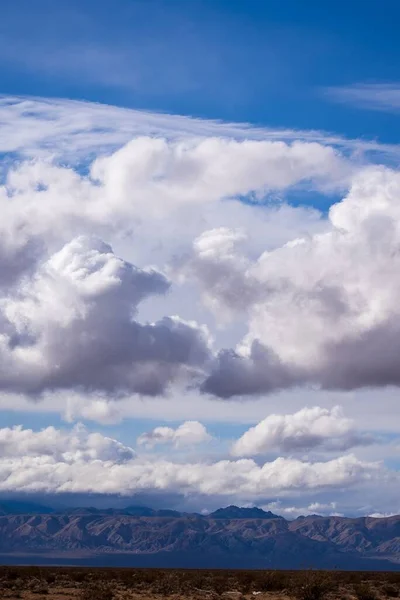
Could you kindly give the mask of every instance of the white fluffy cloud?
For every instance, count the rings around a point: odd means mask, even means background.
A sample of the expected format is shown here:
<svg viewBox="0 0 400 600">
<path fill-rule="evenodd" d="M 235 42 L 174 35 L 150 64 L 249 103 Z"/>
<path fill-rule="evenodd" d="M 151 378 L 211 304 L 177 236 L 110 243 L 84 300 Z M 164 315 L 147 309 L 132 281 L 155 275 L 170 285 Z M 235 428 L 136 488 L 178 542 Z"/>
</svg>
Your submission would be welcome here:
<svg viewBox="0 0 400 600">
<path fill-rule="evenodd" d="M 1 457 L 0 462 L 0 491 L 64 492 L 100 493 L 129 495 L 142 491 L 164 490 L 185 494 L 198 494 L 222 496 L 236 495 L 241 498 L 255 499 L 273 493 L 289 493 L 301 490 L 321 490 L 345 486 L 360 485 L 369 481 L 385 481 L 389 476 L 380 463 L 361 461 L 351 454 L 325 462 L 308 462 L 287 458 L 280 458 L 259 466 L 251 459 L 225 460 L 209 463 L 202 462 L 180 463 L 157 459 L 153 461 L 134 455 L 132 449 L 98 434 L 89 434 L 80 426 L 69 432 L 61 432 L 51 427 L 39 432 L 17 428 L 0 430 Z"/>
<path fill-rule="evenodd" d="M 152 270 L 141 270 L 115 256 L 110 246 L 94 237 L 79 237 L 70 242 L 43 264 L 32 277 L 23 278 L 12 294 L 0 301 L 1 319 L 0 349 L 2 360 L 0 372 L 0 388 L 38 394 L 46 389 L 81 387 L 85 389 L 102 389 L 116 392 L 125 390 L 152 395 L 162 393 L 170 381 L 180 377 L 195 376 L 203 367 L 209 358 L 208 333 L 193 323 L 186 323 L 176 317 L 166 317 L 155 323 L 141 324 L 134 320 L 138 304 L 149 295 L 166 293 L 168 283 L 162 274 Z"/>
<path fill-rule="evenodd" d="M 60 430 L 50 426 L 40 431 L 34 431 L 30 429 L 25 429 L 21 426 L 0 429 L 0 453 L 3 460 L 34 460 L 40 457 L 47 457 L 56 462 L 68 464 L 83 463 L 89 463 L 94 461 L 109 462 L 116 464 L 122 464 L 134 458 L 135 454 L 132 448 L 125 446 L 116 440 L 97 433 L 89 433 L 82 424 L 78 424 L 71 430 Z"/>
<path fill-rule="evenodd" d="M 117 232 L 123 237 L 144 218 L 148 224 L 167 212 L 171 221 L 178 206 L 184 211 L 191 204 L 223 203 L 224 198 L 248 193 L 263 194 L 270 189 L 290 186 L 306 178 L 316 183 L 348 175 L 348 168 L 332 149 L 316 144 L 228 140 L 216 138 L 170 142 L 164 139 L 138 138 L 109 156 L 96 159 L 90 169 L 92 177 L 83 177 L 72 169 L 43 162 L 26 163 L 10 171 L 0 201 L 4 205 L 3 238 L 0 254 L 0 273 L 5 294 L 1 301 L 3 317 L 3 388 L 34 392 L 50 387 L 80 386 L 116 390 L 115 380 L 120 379 L 122 389 L 153 394 L 163 392 L 167 384 L 182 375 L 182 365 L 194 366 L 197 376 L 211 358 L 203 330 L 177 319 L 163 318 L 156 324 L 142 327 L 127 315 L 143 298 L 123 300 L 125 284 L 118 286 L 120 295 L 99 289 L 95 301 L 86 302 L 77 296 L 66 310 L 71 284 L 54 290 L 65 277 L 75 242 L 67 242 L 61 251 L 58 245 L 80 230 Z M 354 178 L 348 195 L 330 209 L 328 229 L 265 251 L 255 262 L 247 251 L 239 252 L 239 245 L 252 236 L 250 231 L 221 227 L 205 232 L 194 241 L 192 255 L 186 257 L 184 247 L 175 263 L 172 273 L 201 287 L 204 304 L 216 314 L 219 326 L 229 319 L 247 323 L 248 332 L 241 345 L 234 350 L 222 350 L 201 389 L 222 397 L 265 392 L 310 382 L 329 388 L 351 389 L 364 386 L 398 384 L 397 344 L 399 324 L 396 300 L 398 293 L 398 271 L 399 217 L 396 201 L 400 187 L 399 173 L 381 166 L 362 169 Z M 79 340 L 78 351 L 64 357 L 57 356 L 57 341 L 60 311 L 64 322 L 75 309 L 75 326 L 85 316 L 85 341 L 82 336 L 65 337 L 63 353 Z M 102 350 L 107 369 L 99 369 L 95 351 L 88 359 L 89 339 Z M 131 334 L 140 340 L 138 355 L 120 332 L 128 321 Z M 118 295 L 119 309 L 104 320 L 102 313 L 108 298 L 114 303 Z M 150 356 L 150 337 L 159 336 L 153 350 L 169 343 L 167 361 L 165 350 Z M 190 356 L 182 357 L 182 347 L 172 350 L 176 337 L 183 341 Z M 133 368 L 129 376 L 118 372 L 124 359 Z M 49 277 L 49 270 L 58 270 L 57 260 L 64 273 Z M 110 356 L 120 354 L 120 363 L 110 365 Z M 48 363 L 49 351 L 55 359 L 55 370 Z M 81 361 L 79 345 L 84 347 L 85 361 Z M 105 326 L 103 333 L 88 329 Z M 143 374 L 143 362 L 152 373 Z M 86 294 L 75 286 L 74 294 Z M 159 371 L 150 368 L 153 360 Z M 143 294 L 146 298 L 158 291 Z"/>
<path fill-rule="evenodd" d="M 92 179 L 101 183 L 105 201 L 111 203 L 114 211 L 122 205 L 126 207 L 128 198 L 132 215 L 148 212 L 153 216 L 164 216 L 181 204 L 208 203 L 252 193 L 255 198 L 261 198 L 271 190 L 282 190 L 304 181 L 309 181 L 310 187 L 323 188 L 331 185 L 343 187 L 351 173 L 351 166 L 332 148 L 317 143 L 256 141 L 238 141 L 230 139 L 210 138 L 203 140 L 182 141 L 173 143 L 163 139 L 137 138 L 110 156 L 96 159 L 91 168 Z M 100 212 L 102 203 L 97 205 Z"/>
<path fill-rule="evenodd" d="M 166 426 L 159 426 L 148 432 L 143 433 L 139 436 L 137 441 L 138 445 L 143 445 L 150 448 L 160 444 L 173 444 L 176 448 L 187 445 L 198 444 L 209 441 L 211 438 L 204 425 L 197 421 L 187 421 L 179 425 L 176 429 Z"/>
<path fill-rule="evenodd" d="M 236 351 L 221 351 L 213 373 L 204 386 L 204 390 L 223 396 L 262 392 L 308 382 L 316 383 L 326 388 L 351 389 L 366 386 L 398 385 L 400 381 L 399 346 L 400 317 L 397 300 L 400 287 L 399 269 L 400 217 L 398 202 L 400 191 L 400 174 L 387 168 L 371 167 L 358 174 L 345 198 L 329 210 L 330 230 L 310 237 L 299 238 L 279 248 L 263 253 L 257 261 L 250 261 L 234 247 L 240 238 L 238 233 L 218 230 L 204 234 L 194 243 L 193 253 L 184 272 L 198 281 L 209 305 L 216 312 L 226 313 L 247 310 L 249 329 L 247 335 Z"/>
<path fill-rule="evenodd" d="M 122 247 L 127 239 L 132 247 L 136 229 L 140 230 L 161 246 L 160 255 L 166 254 L 162 234 L 159 242 L 154 239 L 162 215 L 172 224 L 176 217 L 182 229 L 186 229 L 185 216 L 194 207 L 220 206 L 219 220 L 226 198 L 235 199 L 233 214 L 244 216 L 246 211 L 237 211 L 238 197 L 249 194 L 257 200 L 272 190 L 282 190 L 303 182 L 316 189 L 343 186 L 353 169 L 352 163 L 332 147 L 317 142 L 256 140 L 210 137 L 175 139 L 139 136 L 109 155 L 96 158 L 90 163 L 86 177 L 73 168 L 55 163 L 47 156 L 7 166 L 4 184 L 0 189 L 0 206 L 2 210 L 0 257 L 0 285 L 3 289 L 0 305 L 0 350 L 3 365 L 0 369 L 0 387 L 5 390 L 39 394 L 47 389 L 81 387 L 86 390 L 126 391 L 154 395 L 164 392 L 171 381 L 199 378 L 210 362 L 209 336 L 205 328 L 198 327 L 190 315 L 190 323 L 176 317 L 161 317 L 154 323 L 143 325 L 132 319 L 143 300 L 166 291 L 168 284 L 159 273 L 136 269 L 118 258 L 100 241 L 93 242 L 93 235 L 110 236 Z M 309 219 L 312 229 L 318 228 L 318 217 Z M 174 231 L 172 250 L 177 247 L 179 237 Z M 196 214 L 196 228 L 201 227 L 201 211 Z M 165 255 L 163 260 L 173 262 L 173 256 Z M 137 235 L 140 246 L 145 236 Z M 12 110 L 12 103 L 2 106 Z M 178 250 L 185 253 L 185 245 Z"/>
<path fill-rule="evenodd" d="M 366 445 L 373 442 L 373 438 L 365 434 L 361 434 L 356 431 L 353 421 L 345 417 L 340 406 L 330 410 L 317 407 L 312 408 L 304 408 L 293 414 L 280 415 L 276 414 L 270 415 L 255 426 L 246 431 L 232 446 L 231 453 L 235 456 L 253 456 L 259 454 L 264 454 L 273 450 L 285 452 L 292 452 L 309 450 L 315 448 L 322 448 L 326 450 L 346 450 L 358 445 Z"/>
<path fill-rule="evenodd" d="M 257 219 L 251 210 L 243 208 L 237 200 L 241 195 L 261 198 L 272 191 L 283 190 L 304 182 L 311 188 L 343 187 L 353 168 L 352 164 L 331 147 L 313 142 L 287 142 L 217 138 L 190 138 L 183 140 L 169 140 L 156 137 L 138 137 L 106 156 L 96 157 L 90 162 L 87 176 L 72 167 L 58 163 L 48 156 L 22 161 L 4 161 L 4 181 L 0 188 L 0 205 L 2 216 L 0 227 L 0 287 L 9 287 L 20 275 L 34 270 L 40 261 L 77 235 L 92 234 L 117 240 L 121 244 L 135 236 L 139 250 L 142 245 L 153 255 L 157 247 L 156 257 L 169 262 L 168 251 L 188 251 L 187 229 L 197 235 L 209 224 L 224 222 L 225 200 L 231 198 L 233 214 L 229 221 L 239 219 L 257 227 Z M 303 209 L 282 210 L 283 218 L 291 220 L 295 216 L 314 230 L 318 223 L 318 213 Z M 155 239 L 154 228 L 160 218 L 170 220 L 161 239 Z M 280 220 L 275 207 L 271 215 L 273 219 Z M 282 230 L 289 229 L 286 223 L 279 226 Z M 265 214 L 260 220 L 268 222 Z"/>
<path fill-rule="evenodd" d="M 251 194 L 259 199 L 272 190 L 283 190 L 305 181 L 310 188 L 344 187 L 353 169 L 352 164 L 332 148 L 318 143 L 265 141 L 237 141 L 232 139 L 212 138 L 173 141 L 151 137 L 137 137 L 110 155 L 95 158 L 90 167 L 88 176 L 82 176 L 73 168 L 56 164 L 48 158 L 37 159 L 9 165 L 4 184 L 0 189 L 0 204 L 3 216 L 1 228 L 7 247 L 22 248 L 30 239 L 48 240 L 61 235 L 63 239 L 84 229 L 106 227 L 108 231 L 129 231 L 145 218 L 165 217 L 180 208 L 201 205 L 206 206 L 221 200 Z"/>
</svg>

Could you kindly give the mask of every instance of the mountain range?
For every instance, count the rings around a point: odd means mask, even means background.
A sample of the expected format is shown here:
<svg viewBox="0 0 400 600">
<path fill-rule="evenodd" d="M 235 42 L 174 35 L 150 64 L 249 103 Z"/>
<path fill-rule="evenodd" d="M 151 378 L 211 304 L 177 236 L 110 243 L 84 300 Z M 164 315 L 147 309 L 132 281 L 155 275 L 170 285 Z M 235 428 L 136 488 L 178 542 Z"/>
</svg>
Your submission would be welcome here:
<svg viewBox="0 0 400 600">
<path fill-rule="evenodd" d="M 218 568 L 331 568 L 358 570 L 400 570 L 400 516 L 381 518 L 366 517 L 352 518 L 313 515 L 301 517 L 291 521 L 259 508 L 241 508 L 234 506 L 219 509 L 207 515 L 163 509 L 159 510 L 138 506 L 129 506 L 123 509 L 71 508 L 59 510 L 28 502 L 0 503 L 0 563 L 51 564 L 72 564 L 155 567 Z"/>
</svg>

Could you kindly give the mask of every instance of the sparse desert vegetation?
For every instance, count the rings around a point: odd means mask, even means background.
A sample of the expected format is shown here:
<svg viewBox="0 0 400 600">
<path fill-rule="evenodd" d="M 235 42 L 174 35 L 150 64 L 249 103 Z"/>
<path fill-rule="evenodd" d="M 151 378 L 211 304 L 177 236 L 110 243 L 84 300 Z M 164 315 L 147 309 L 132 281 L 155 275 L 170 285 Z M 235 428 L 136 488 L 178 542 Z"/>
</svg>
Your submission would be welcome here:
<svg viewBox="0 0 400 600">
<path fill-rule="evenodd" d="M 59 567 L 13 567 L 0 567 L 0 599 L 45 600 L 160 600 L 167 597 L 175 600 L 203 598 L 209 600 L 220 598 L 235 600 L 380 600 L 400 597 L 400 572 L 353 572 L 305 570 L 301 571 L 264 571 L 131 569 Z"/>
</svg>

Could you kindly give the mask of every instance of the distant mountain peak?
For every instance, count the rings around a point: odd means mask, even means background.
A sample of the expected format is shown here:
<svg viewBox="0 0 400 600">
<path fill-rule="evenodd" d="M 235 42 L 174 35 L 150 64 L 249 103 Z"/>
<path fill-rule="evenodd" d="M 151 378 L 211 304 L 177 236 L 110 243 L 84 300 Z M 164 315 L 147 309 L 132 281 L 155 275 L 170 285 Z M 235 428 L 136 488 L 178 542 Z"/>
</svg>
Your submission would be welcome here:
<svg viewBox="0 0 400 600">
<path fill-rule="evenodd" d="M 265 519 L 282 518 L 275 514 L 270 511 L 264 511 L 263 509 L 256 507 L 240 507 L 233 505 L 224 508 L 220 508 L 213 512 L 209 514 L 209 517 L 219 519 Z"/>
</svg>

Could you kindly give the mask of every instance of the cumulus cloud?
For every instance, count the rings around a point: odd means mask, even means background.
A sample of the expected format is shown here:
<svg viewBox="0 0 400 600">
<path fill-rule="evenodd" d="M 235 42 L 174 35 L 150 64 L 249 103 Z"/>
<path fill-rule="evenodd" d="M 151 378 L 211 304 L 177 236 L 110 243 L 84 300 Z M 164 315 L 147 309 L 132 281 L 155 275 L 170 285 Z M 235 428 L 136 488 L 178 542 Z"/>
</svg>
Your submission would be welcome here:
<svg viewBox="0 0 400 600">
<path fill-rule="evenodd" d="M 261 198 L 271 190 L 281 190 L 304 181 L 316 188 L 343 185 L 352 170 L 350 163 L 333 148 L 316 142 L 255 140 L 242 140 L 212 137 L 175 139 L 139 136 L 109 155 L 95 158 L 89 166 L 87 177 L 71 167 L 58 165 L 47 157 L 10 165 L 0 192 L 2 212 L 0 255 L 0 273 L 3 295 L 0 299 L 0 350 L 3 366 L 0 370 L 0 389 L 25 393 L 40 393 L 47 389 L 81 387 L 86 390 L 126 391 L 154 395 L 163 393 L 171 381 L 199 376 L 210 359 L 209 338 L 205 329 L 177 317 L 160 317 L 157 322 L 143 325 L 132 318 L 142 300 L 166 291 L 168 284 L 159 273 L 137 269 L 112 255 L 112 250 L 92 241 L 93 234 L 106 233 L 122 240 L 146 220 L 148 233 L 154 237 L 154 220 L 166 215 L 195 206 L 221 203 L 226 199 L 252 194 L 253 199 Z M 9 110 L 15 105 L 11 102 L 2 106 Z"/>
<path fill-rule="evenodd" d="M 155 323 L 141 324 L 134 320 L 138 304 L 149 295 L 165 293 L 169 284 L 163 275 L 153 270 L 141 270 L 115 256 L 110 246 L 96 238 L 80 236 L 49 258 L 32 277 L 22 279 L 14 293 L 1 299 L 1 328 L 0 349 L 2 360 L 0 372 L 0 388 L 28 393 L 39 393 L 47 389 L 81 387 L 88 390 L 129 391 L 152 395 L 163 393 L 169 382 L 180 377 L 197 375 L 209 358 L 208 332 L 192 323 L 185 323 L 177 317 L 166 317 Z"/>
<path fill-rule="evenodd" d="M 15 226 L 16 231 L 24 225 L 24 233 L 50 231 L 53 226 L 60 230 L 59 218 L 64 219 L 63 227 L 73 228 L 78 223 L 124 227 L 126 218 L 163 217 L 183 205 L 210 204 L 221 199 L 253 194 L 253 199 L 261 198 L 272 190 L 282 190 L 306 181 L 311 188 L 322 189 L 331 187 L 344 189 L 354 168 L 352 164 L 331 147 L 316 143 L 297 141 L 289 143 L 278 141 L 237 140 L 221 138 L 192 139 L 176 141 L 153 137 L 137 137 L 109 155 L 96 157 L 89 166 L 89 177 L 83 177 L 71 167 L 61 166 L 45 158 L 26 161 L 8 169 L 4 185 L 0 193 L 7 224 Z"/>
<path fill-rule="evenodd" d="M 232 139 L 212 138 L 175 142 L 148 137 L 134 139 L 112 155 L 96 159 L 91 167 L 91 177 L 102 184 L 105 197 L 112 199 L 114 210 L 123 202 L 124 206 L 130 193 L 134 189 L 130 204 L 131 211 L 148 211 L 155 216 L 164 215 L 180 204 L 208 203 L 225 198 L 230 198 L 252 193 L 255 199 L 260 199 L 271 190 L 282 190 L 306 180 L 312 187 L 325 188 L 332 184 L 341 187 L 345 186 L 352 171 L 351 167 L 333 148 L 316 143 L 294 142 L 290 144 L 280 141 L 237 141 Z"/>
<path fill-rule="evenodd" d="M 224 398 L 240 395 L 246 395 L 267 393 L 294 386 L 306 381 L 304 374 L 293 366 L 289 366 L 281 361 L 278 355 L 271 349 L 261 344 L 258 340 L 254 340 L 249 348 L 243 352 L 229 349 L 224 349 L 220 351 L 214 360 L 209 374 L 201 384 L 201 392 L 212 394 Z"/>
<path fill-rule="evenodd" d="M 104 436 L 96 432 L 91 434 L 82 424 L 78 424 L 71 430 L 60 430 L 51 426 L 36 432 L 30 429 L 25 429 L 21 426 L 0 429 L 0 454 L 3 460 L 10 459 L 32 459 L 40 457 L 48 457 L 57 462 L 69 464 L 86 463 L 94 461 L 111 462 L 115 464 L 122 464 L 134 458 L 135 454 L 134 450 L 109 437 Z"/>
<path fill-rule="evenodd" d="M 299 238 L 281 247 L 264 253 L 255 261 L 244 260 L 234 243 L 238 242 L 237 234 L 224 232 L 223 237 L 230 240 L 229 253 L 226 245 L 215 242 L 222 232 L 206 233 L 194 243 L 193 254 L 189 261 L 189 272 L 201 285 L 208 302 L 215 312 L 247 310 L 249 327 L 247 336 L 235 351 L 221 351 L 209 378 L 203 386 L 206 391 L 227 397 L 234 394 L 257 393 L 304 383 L 315 383 L 326 388 L 352 389 L 365 386 L 399 385 L 399 346 L 400 321 L 397 301 L 400 283 L 399 277 L 400 215 L 397 202 L 400 191 L 400 174 L 384 167 L 366 169 L 355 178 L 348 195 L 329 210 L 330 230 L 307 238 Z M 212 251 L 203 252 L 206 245 L 212 246 Z"/>
<path fill-rule="evenodd" d="M 267 392 L 306 383 L 315 383 L 325 388 L 353 389 L 359 387 L 399 384 L 397 357 L 400 323 L 397 310 L 398 280 L 394 274 L 398 271 L 399 219 L 396 202 L 400 187 L 398 172 L 385 168 L 370 167 L 357 174 L 345 199 L 330 208 L 329 216 L 330 230 L 297 239 L 265 252 L 256 261 L 239 250 L 245 239 L 245 232 L 221 227 L 204 233 L 194 241 L 192 255 L 177 268 L 183 277 L 200 284 L 205 304 L 222 320 L 246 316 L 249 332 L 238 348 L 223 350 L 213 359 L 210 373 L 201 385 L 203 391 L 223 397 Z M 169 382 L 180 376 L 184 364 L 198 373 L 211 363 L 206 331 L 175 318 L 166 318 L 149 325 L 140 325 L 128 316 L 145 297 L 160 293 L 160 289 L 147 292 L 140 298 L 125 299 L 125 277 L 115 293 L 110 282 L 89 301 L 83 288 L 68 280 L 68 261 L 81 262 L 74 256 L 76 242 L 72 242 L 38 265 L 33 265 L 1 301 L 3 324 L 4 389 L 35 392 L 47 387 L 64 387 L 69 384 L 96 389 L 116 389 L 115 380 L 120 380 L 122 389 L 153 394 L 161 393 Z M 179 185 L 192 185 L 207 172 L 196 167 L 193 174 L 185 161 L 201 164 L 205 142 L 192 146 L 170 146 L 164 141 L 135 140 L 148 146 L 148 153 L 125 148 L 118 152 L 128 154 L 127 164 L 117 153 L 96 163 L 101 181 L 99 197 L 86 207 L 89 221 L 97 218 L 106 222 L 112 205 L 118 214 L 118 199 L 102 212 L 104 188 L 118 195 L 118 183 L 107 179 L 114 170 L 126 194 L 132 177 L 173 191 L 175 176 Z M 57 357 L 57 334 L 52 336 L 51 330 L 60 331 L 59 309 L 63 312 L 62 320 L 68 319 L 74 307 L 82 316 L 70 322 L 81 323 L 85 312 L 86 337 L 71 335 L 70 348 L 79 337 L 78 350 L 69 357 Z M 73 204 L 63 208 L 69 218 L 78 219 L 77 198 L 85 202 L 98 186 L 69 171 L 63 184 L 56 167 L 50 165 L 51 178 L 67 190 Z M 21 174 L 24 168 L 34 171 L 31 193 L 48 193 L 47 183 L 38 189 L 37 165 L 29 165 L 10 175 L 9 183 L 17 196 L 22 188 L 23 196 L 9 204 L 9 210 L 18 224 L 18 230 L 25 231 L 17 217 L 27 188 L 27 178 Z M 48 228 L 54 220 L 50 206 L 36 197 L 32 204 L 46 217 L 37 221 L 43 225 L 49 212 Z M 230 187 L 219 188 L 220 168 L 214 176 L 204 177 L 217 192 L 215 198 L 230 192 Z M 129 375 L 120 373 L 121 363 L 110 364 L 110 355 L 135 366 Z M 102 312 L 108 299 L 115 303 L 117 298 L 121 308 L 103 319 Z M 104 357 L 103 363 L 96 362 L 96 352 L 87 352 L 89 340 L 95 340 Z M 121 330 L 140 340 L 141 350 L 137 355 Z M 46 236 L 43 230 L 35 230 L 26 236 L 26 243 Z M 75 184 L 91 190 L 88 196 L 76 196 Z M 57 358 L 56 369 L 49 368 L 46 351 Z M 131 153 L 138 156 L 138 172 L 132 166 Z M 143 271 L 141 277 L 149 283 L 151 276 Z M 79 356 L 79 344 L 85 353 L 85 362 Z M 69 348 L 67 336 L 63 345 L 63 353 Z M 69 306 L 71 289 L 75 295 L 74 302 Z M 189 184 L 182 173 L 188 170 Z M 109 362 L 105 370 L 96 367 Z M 13 376 L 20 369 L 24 377 Z M 176 337 L 183 346 L 174 346 Z M 55 309 L 55 298 L 62 304 Z M 158 343 L 149 342 L 155 335 Z M 144 361 L 148 372 L 144 377 Z"/>
<path fill-rule="evenodd" d="M 88 434 L 84 429 L 78 428 L 69 433 L 62 433 L 50 427 L 38 433 L 18 427 L 0 430 L 0 440 L 2 451 L 0 461 L 0 491 L 71 492 L 116 494 L 129 495 L 142 491 L 161 490 L 190 494 L 194 493 L 208 495 L 246 497 L 250 499 L 264 496 L 277 491 L 290 493 L 299 490 L 320 490 L 345 486 L 360 485 L 364 482 L 384 480 L 388 475 L 379 462 L 362 462 L 351 454 L 325 462 L 304 462 L 290 458 L 280 458 L 259 466 L 252 459 L 225 460 L 209 463 L 200 462 L 176 463 L 166 460 L 152 460 L 134 455 L 132 450 L 115 441 L 97 434 Z"/>
<path fill-rule="evenodd" d="M 40 259 L 59 249 L 60 245 L 83 233 L 125 239 L 138 230 L 145 231 L 141 241 L 147 246 L 155 246 L 153 220 L 168 217 L 172 223 L 178 221 L 180 230 L 192 221 L 197 235 L 204 216 L 200 210 L 215 212 L 208 220 L 221 220 L 222 202 L 227 199 L 235 200 L 248 195 L 260 199 L 272 191 L 284 190 L 302 183 L 317 189 L 343 188 L 354 168 L 351 162 L 332 147 L 314 142 L 292 141 L 246 140 L 212 137 L 176 139 L 143 136 L 137 137 L 108 155 L 91 157 L 86 167 L 87 176 L 72 166 L 57 163 L 52 156 L 39 156 L 23 161 L 4 161 L 3 183 L 0 187 L 0 206 L 2 213 L 0 228 L 0 287 L 10 285 L 22 274 L 35 268 Z M 163 246 L 171 236 L 177 246 L 176 233 L 166 231 L 161 242 Z M 299 210 L 300 216 L 310 218 L 304 210 Z M 251 211 L 242 210 L 243 216 Z"/>
<path fill-rule="evenodd" d="M 204 304 L 223 320 L 233 318 L 235 312 L 244 311 L 254 302 L 258 293 L 256 282 L 248 273 L 250 263 L 245 254 L 240 253 L 239 248 L 247 239 L 246 233 L 240 229 L 233 230 L 226 227 L 221 227 L 203 232 L 193 243 L 193 253 L 189 259 L 185 257 L 174 266 L 183 279 L 194 278 L 201 284 Z M 220 310 L 223 305 L 224 311 Z"/>
<path fill-rule="evenodd" d="M 114 398 L 110 399 L 108 395 L 102 396 L 98 392 L 89 394 L 85 393 L 77 394 L 69 390 L 64 404 L 64 398 L 61 398 L 61 404 L 63 407 L 63 416 L 66 421 L 71 423 L 80 419 L 92 421 L 106 425 L 119 423 L 124 419 L 123 405 L 127 405 L 134 409 L 134 403 L 132 397 L 125 398 L 125 401 L 120 398 L 116 399 Z M 41 405 L 46 404 L 46 394 L 42 394 Z M 53 406 L 56 401 L 56 396 L 53 391 L 52 395 Z M 139 397 L 142 404 L 143 398 Z"/>
<path fill-rule="evenodd" d="M 400 183 L 398 172 L 382 167 L 361 168 L 333 147 L 317 142 L 206 136 L 141 136 L 111 153 L 88 160 L 86 175 L 72 167 L 60 166 L 47 156 L 10 167 L 0 191 L 2 213 L 0 255 L 1 298 L 0 349 L 3 365 L 0 369 L 0 387 L 8 390 L 35 393 L 54 388 L 82 386 L 86 390 L 125 390 L 153 395 L 164 392 L 170 382 L 190 376 L 205 392 L 223 397 L 262 393 L 309 383 L 328 388 L 351 389 L 364 386 L 399 385 L 399 322 L 396 300 L 398 296 L 399 217 L 397 206 Z M 217 204 L 220 209 L 218 226 L 198 236 L 188 257 L 182 247 L 171 276 L 179 274 L 186 285 L 200 286 L 204 304 L 215 313 L 218 325 L 230 319 L 249 329 L 241 344 L 212 356 L 206 330 L 176 317 L 161 317 L 154 323 L 142 324 L 132 318 L 143 301 L 166 290 L 168 284 L 153 272 L 136 269 L 137 282 L 130 287 L 127 264 L 112 258 L 110 250 L 77 250 L 76 234 L 109 234 L 120 240 L 129 239 L 130 252 L 134 253 L 135 229 L 142 229 L 160 245 L 159 256 L 171 261 L 171 254 L 165 257 L 164 234 L 157 235 L 161 217 L 169 216 L 165 236 L 179 238 L 171 223 L 176 219 L 183 230 L 186 216 L 194 209 L 198 229 Z M 265 240 L 265 251 L 255 261 L 254 250 L 261 242 L 241 250 L 253 232 L 221 225 L 226 199 L 238 205 L 243 194 L 255 204 L 269 193 L 303 184 L 318 190 L 339 188 L 352 182 L 345 199 L 331 207 L 325 227 L 277 247 Z M 86 272 L 92 251 L 108 258 L 106 267 L 95 261 L 98 273 L 79 280 L 75 272 Z M 117 263 L 121 272 L 113 282 L 106 272 Z M 5 111 L 15 111 L 15 101 L 1 104 Z M 151 288 L 135 297 L 145 280 Z M 185 307 L 185 314 L 198 310 L 194 303 Z M 43 112 L 33 100 L 26 107 Z M 66 107 L 59 103 L 54 110 L 60 115 Z M 246 213 L 234 209 L 236 221 Z M 262 229 L 257 229 L 257 237 L 262 240 Z"/>
<path fill-rule="evenodd" d="M 197 421 L 186 421 L 175 429 L 167 426 L 160 426 L 153 429 L 152 431 L 146 432 L 140 435 L 137 440 L 138 445 L 143 445 L 150 448 L 160 444 L 172 444 L 177 448 L 185 445 L 198 444 L 209 441 L 211 438 L 204 425 Z"/>
<path fill-rule="evenodd" d="M 292 452 L 309 450 L 315 448 L 322 448 L 326 450 L 347 450 L 355 446 L 373 443 L 374 439 L 366 434 L 361 434 L 356 431 L 353 421 L 345 417 L 341 408 L 337 406 L 330 410 L 318 407 L 304 408 L 293 414 L 280 415 L 274 414 L 270 415 L 255 426 L 246 431 L 232 446 L 231 453 L 235 456 L 252 456 L 269 452 L 275 450 L 286 452 Z"/>
</svg>

